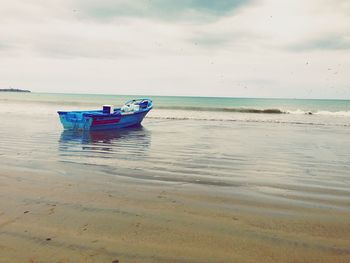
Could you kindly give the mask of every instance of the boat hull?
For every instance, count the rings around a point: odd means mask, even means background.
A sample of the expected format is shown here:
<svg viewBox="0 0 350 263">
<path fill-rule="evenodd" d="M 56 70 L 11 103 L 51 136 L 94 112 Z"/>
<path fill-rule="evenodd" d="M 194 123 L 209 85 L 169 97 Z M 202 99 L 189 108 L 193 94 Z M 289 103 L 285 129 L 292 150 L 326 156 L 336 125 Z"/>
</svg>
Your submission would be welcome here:
<svg viewBox="0 0 350 263">
<path fill-rule="evenodd" d="M 118 117 L 95 119 L 94 117 L 89 128 L 89 130 L 113 129 L 117 129 L 140 125 L 144 118 L 147 114 L 149 111 L 148 109 L 147 111 L 135 113 L 127 115 L 122 115 Z"/>
<path fill-rule="evenodd" d="M 150 110 L 150 109 L 143 111 L 130 114 L 126 114 L 103 116 L 93 116 L 92 114 L 88 114 L 84 115 L 80 118 L 77 117 L 77 113 L 73 114 L 69 112 L 59 112 L 59 117 L 64 129 L 81 130 L 94 130 L 113 129 L 117 129 L 124 128 L 132 126 L 140 125 L 142 121 L 147 114 Z"/>
</svg>

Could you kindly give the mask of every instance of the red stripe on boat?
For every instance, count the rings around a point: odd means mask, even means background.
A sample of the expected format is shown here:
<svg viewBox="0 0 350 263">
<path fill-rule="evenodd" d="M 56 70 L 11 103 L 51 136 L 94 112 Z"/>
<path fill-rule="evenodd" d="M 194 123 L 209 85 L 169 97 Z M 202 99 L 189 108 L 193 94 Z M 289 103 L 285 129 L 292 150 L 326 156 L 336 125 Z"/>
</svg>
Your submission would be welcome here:
<svg viewBox="0 0 350 263">
<path fill-rule="evenodd" d="M 120 120 L 120 118 L 115 118 L 113 119 L 104 119 L 100 120 L 96 119 L 93 119 L 92 125 L 100 125 L 111 124 L 118 123 Z"/>
</svg>

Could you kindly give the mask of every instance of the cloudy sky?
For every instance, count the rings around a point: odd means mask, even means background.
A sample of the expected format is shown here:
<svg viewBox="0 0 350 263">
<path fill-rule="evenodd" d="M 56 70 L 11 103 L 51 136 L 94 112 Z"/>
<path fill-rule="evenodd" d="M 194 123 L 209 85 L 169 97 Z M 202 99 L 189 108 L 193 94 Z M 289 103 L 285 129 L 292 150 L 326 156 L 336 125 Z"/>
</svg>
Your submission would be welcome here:
<svg viewBox="0 0 350 263">
<path fill-rule="evenodd" d="M 30 89 L 37 92 L 58 92 L 120 94 L 176 95 L 251 97 L 323 98 L 350 98 L 350 0 L 156 0 L 0 0 L 0 88 L 14 87 Z"/>
</svg>

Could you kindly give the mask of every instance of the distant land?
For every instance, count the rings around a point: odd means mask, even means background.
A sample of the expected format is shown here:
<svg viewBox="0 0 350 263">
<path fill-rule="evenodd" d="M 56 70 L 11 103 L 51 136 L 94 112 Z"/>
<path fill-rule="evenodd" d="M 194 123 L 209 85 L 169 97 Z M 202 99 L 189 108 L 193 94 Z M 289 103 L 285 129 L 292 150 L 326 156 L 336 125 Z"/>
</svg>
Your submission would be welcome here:
<svg viewBox="0 0 350 263">
<path fill-rule="evenodd" d="M 0 92 L 32 92 L 30 90 L 26 90 L 18 89 L 9 88 L 7 89 L 0 89 Z"/>
</svg>

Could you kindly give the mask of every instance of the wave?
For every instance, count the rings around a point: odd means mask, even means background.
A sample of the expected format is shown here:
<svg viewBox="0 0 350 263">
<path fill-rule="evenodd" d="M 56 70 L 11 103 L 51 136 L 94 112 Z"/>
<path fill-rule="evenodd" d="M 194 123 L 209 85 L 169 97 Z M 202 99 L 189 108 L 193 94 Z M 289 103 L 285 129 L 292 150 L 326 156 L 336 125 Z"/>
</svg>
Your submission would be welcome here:
<svg viewBox="0 0 350 263">
<path fill-rule="evenodd" d="M 222 112 L 226 112 L 249 113 L 256 113 L 275 114 L 279 114 L 288 113 L 278 109 L 266 109 L 244 108 L 215 107 L 195 106 L 155 106 L 154 109 L 178 110 L 191 111 L 199 111 Z M 96 101 L 63 101 L 41 100 L 28 100 L 30 101 L 11 99 L 12 100 L 4 99 L 0 99 L 0 101 L 12 103 L 12 102 L 21 103 L 42 104 L 46 104 L 52 106 L 54 105 L 59 106 L 66 106 L 95 107 L 96 109 Z M 102 106 L 102 101 L 101 104 Z"/>
<path fill-rule="evenodd" d="M 316 122 L 298 121 L 288 120 L 286 121 L 282 120 L 260 119 L 230 119 L 210 118 L 188 117 L 179 117 L 157 116 L 147 116 L 147 119 L 162 120 L 170 120 L 201 121 L 207 121 L 224 122 L 228 122 L 257 123 L 265 123 L 286 124 L 305 125 L 326 126 L 335 126 L 346 127 L 350 127 L 350 124 L 344 123 L 328 123 Z"/>
<path fill-rule="evenodd" d="M 310 115 L 321 115 L 344 116 L 350 116 L 350 111 L 338 111 L 314 110 L 310 111 L 298 109 L 296 110 L 284 110 L 276 108 L 261 109 L 255 108 L 248 108 L 240 107 L 236 108 L 220 107 L 204 107 L 182 106 L 158 106 L 154 108 L 156 109 L 177 110 L 191 111 L 216 112 L 228 112 L 245 113 L 268 114 L 287 114 Z"/>
<path fill-rule="evenodd" d="M 323 110 L 315 111 L 306 111 L 298 109 L 299 110 L 288 111 L 285 113 L 291 114 L 308 115 L 321 115 L 338 116 L 343 116 L 350 117 L 350 111 L 327 111 Z"/>
<path fill-rule="evenodd" d="M 180 110 L 201 111 L 208 111 L 223 112 L 227 112 L 248 113 L 256 113 L 275 114 L 283 114 L 288 113 L 279 109 L 265 109 L 245 108 L 238 108 L 218 107 L 205 107 L 185 106 L 157 106 L 156 109 Z"/>
<path fill-rule="evenodd" d="M 186 111 L 209 112 L 223 112 L 242 113 L 265 114 L 286 114 L 309 115 L 318 115 L 343 116 L 350 117 L 350 111 L 342 110 L 338 111 L 334 111 L 319 109 L 314 109 L 310 110 L 300 109 L 293 110 L 289 109 L 269 108 L 237 107 L 221 107 L 199 106 L 190 106 L 182 105 L 184 106 L 170 105 L 158 105 L 156 104 L 154 108 L 156 110 L 179 110 Z M 58 109 L 60 107 L 73 107 L 96 108 L 103 104 L 101 100 L 100 104 L 98 101 L 88 101 L 58 100 L 34 99 L 28 100 L 12 99 L 0 98 L 0 102 L 3 104 L 9 103 L 28 104 L 39 104 L 37 105 L 45 104 Z"/>
<path fill-rule="evenodd" d="M 314 114 L 321 115 L 325 115 L 340 116 L 346 116 L 350 117 L 350 111 L 339 111 L 335 112 L 325 111 L 318 111 Z"/>
</svg>

